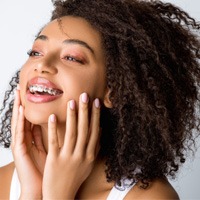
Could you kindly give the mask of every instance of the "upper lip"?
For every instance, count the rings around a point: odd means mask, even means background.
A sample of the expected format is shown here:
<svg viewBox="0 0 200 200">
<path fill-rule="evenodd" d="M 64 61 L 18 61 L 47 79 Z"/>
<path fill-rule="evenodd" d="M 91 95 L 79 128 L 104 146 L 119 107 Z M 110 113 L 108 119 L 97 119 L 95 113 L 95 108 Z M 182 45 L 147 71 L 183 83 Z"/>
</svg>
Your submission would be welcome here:
<svg viewBox="0 0 200 200">
<path fill-rule="evenodd" d="M 35 77 L 31 79 L 28 83 L 28 90 L 30 86 L 39 85 L 37 86 L 42 86 L 46 88 L 50 88 L 56 90 L 58 90 L 62 92 L 62 91 L 57 85 L 45 78 L 41 77 Z"/>
</svg>

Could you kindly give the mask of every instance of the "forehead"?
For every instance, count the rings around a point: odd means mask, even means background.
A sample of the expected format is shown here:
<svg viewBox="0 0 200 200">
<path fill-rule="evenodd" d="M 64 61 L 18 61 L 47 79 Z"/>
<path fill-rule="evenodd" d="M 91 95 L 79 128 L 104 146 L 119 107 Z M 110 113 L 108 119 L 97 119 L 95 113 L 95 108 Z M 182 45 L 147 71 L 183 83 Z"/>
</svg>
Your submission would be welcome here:
<svg viewBox="0 0 200 200">
<path fill-rule="evenodd" d="M 40 33 L 40 35 L 46 35 L 50 38 L 55 38 L 59 40 L 72 39 L 78 39 L 88 43 L 89 44 L 94 48 L 98 49 L 99 50 L 102 48 L 101 43 L 101 34 L 95 29 L 85 20 L 84 19 L 79 17 L 66 16 L 59 19 L 56 19 L 46 25 Z"/>
</svg>

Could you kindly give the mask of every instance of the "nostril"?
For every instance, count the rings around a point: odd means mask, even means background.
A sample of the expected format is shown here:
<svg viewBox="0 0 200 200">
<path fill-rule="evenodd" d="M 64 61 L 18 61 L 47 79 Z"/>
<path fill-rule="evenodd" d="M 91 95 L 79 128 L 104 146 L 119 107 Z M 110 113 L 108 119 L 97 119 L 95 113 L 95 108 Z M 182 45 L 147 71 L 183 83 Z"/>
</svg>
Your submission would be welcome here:
<svg viewBox="0 0 200 200">
<path fill-rule="evenodd" d="M 39 70 L 36 68 L 35 67 L 34 71 L 37 71 L 43 74 L 46 73 L 50 73 L 50 69 L 49 71 L 47 70 Z"/>
<path fill-rule="evenodd" d="M 38 65 L 34 67 L 34 72 L 36 72 L 42 74 L 56 74 L 57 72 L 57 68 L 54 66 L 48 65 L 44 65 L 42 63 L 38 64 Z"/>
</svg>

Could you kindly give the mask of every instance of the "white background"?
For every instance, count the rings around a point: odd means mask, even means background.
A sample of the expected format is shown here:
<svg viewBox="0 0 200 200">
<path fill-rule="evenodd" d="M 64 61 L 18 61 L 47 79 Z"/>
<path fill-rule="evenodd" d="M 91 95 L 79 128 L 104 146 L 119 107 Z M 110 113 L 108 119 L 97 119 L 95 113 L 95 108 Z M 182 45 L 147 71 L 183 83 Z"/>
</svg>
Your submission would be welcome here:
<svg viewBox="0 0 200 200">
<path fill-rule="evenodd" d="M 30 1 L 24 0 L 10 0 L 6 1 L 1 0 L 0 3 L 0 69 L 0 102 L 2 103 L 4 91 L 7 89 L 8 82 L 16 70 L 20 68 L 25 61 L 27 57 L 26 53 L 30 48 L 35 35 L 44 24 L 47 23 L 50 18 L 52 8 L 51 0 L 34 0 Z M 199 148 L 194 159 L 189 159 L 182 169 L 176 180 L 171 182 L 179 194 L 180 198 L 189 200 L 200 199 L 200 148 Z M 168 2 L 171 2 L 179 6 L 188 12 L 192 16 L 200 21 L 200 0 L 168 0 Z M 0 151 L 0 166 L 4 165 L 12 160 L 12 156 L 10 150 L 5 150 L 1 148 Z M 200 145 L 200 138 L 199 143 Z"/>
</svg>

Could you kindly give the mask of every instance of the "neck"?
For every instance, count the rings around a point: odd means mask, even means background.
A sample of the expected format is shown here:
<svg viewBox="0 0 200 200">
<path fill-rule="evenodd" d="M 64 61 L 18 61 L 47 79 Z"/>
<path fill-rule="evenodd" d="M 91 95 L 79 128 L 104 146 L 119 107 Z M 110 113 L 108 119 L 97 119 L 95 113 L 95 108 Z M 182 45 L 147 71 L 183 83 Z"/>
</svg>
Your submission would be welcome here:
<svg viewBox="0 0 200 200">
<path fill-rule="evenodd" d="M 108 195 L 114 184 L 114 182 L 107 182 L 105 170 L 106 170 L 105 161 L 106 160 L 99 157 L 96 160 L 94 167 L 91 173 L 88 177 L 83 183 L 79 189 L 77 194 L 76 197 L 78 199 L 106 199 Z"/>
</svg>

